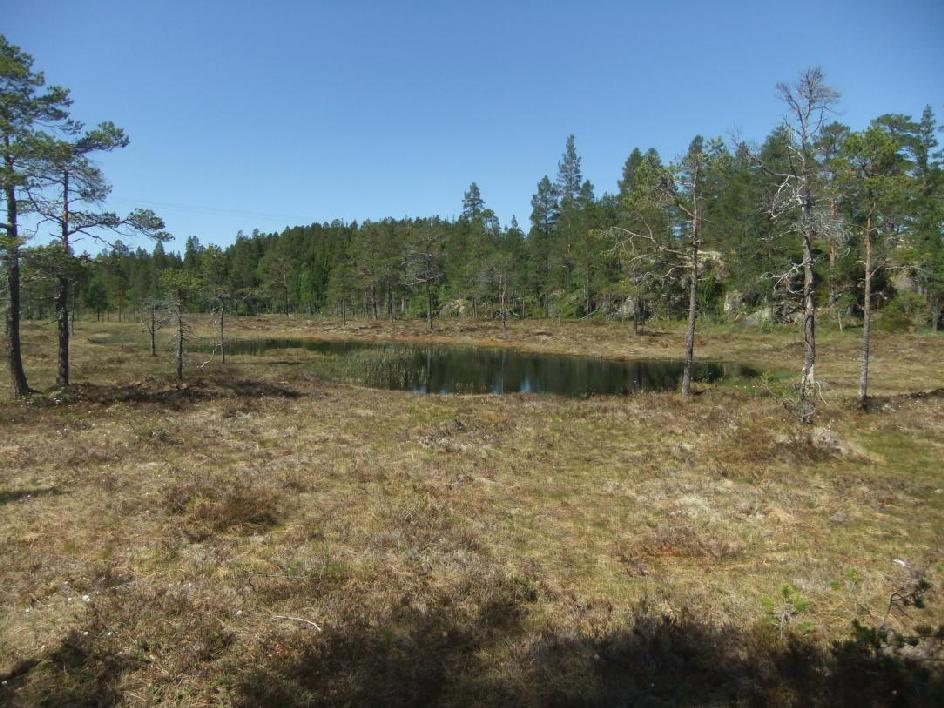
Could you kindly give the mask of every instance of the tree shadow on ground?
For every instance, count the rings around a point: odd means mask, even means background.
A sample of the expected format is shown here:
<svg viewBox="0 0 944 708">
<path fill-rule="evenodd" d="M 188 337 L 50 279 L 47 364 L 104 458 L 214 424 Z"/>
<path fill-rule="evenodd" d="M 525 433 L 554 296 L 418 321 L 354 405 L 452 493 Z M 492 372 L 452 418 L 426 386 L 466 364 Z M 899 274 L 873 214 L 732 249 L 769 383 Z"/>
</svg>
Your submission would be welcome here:
<svg viewBox="0 0 944 708">
<path fill-rule="evenodd" d="M 59 646 L 37 658 L 32 658 L 21 662 L 6 674 L 0 676 L 0 705 L 21 706 L 113 706 L 123 702 L 118 684 L 123 674 L 135 667 L 136 663 L 125 657 L 97 648 L 91 638 L 77 631 L 71 631 Z"/>
<path fill-rule="evenodd" d="M 882 396 L 870 396 L 866 399 L 865 406 L 865 410 L 872 412 L 916 401 L 944 398 L 944 387 L 927 391 L 920 391 L 902 394 Z"/>
<path fill-rule="evenodd" d="M 412 602 L 408 595 L 393 598 L 383 611 L 346 594 L 331 605 L 344 611 L 335 622 L 321 621 L 320 631 L 305 621 L 273 621 L 268 632 L 244 645 L 223 629 L 220 618 L 175 596 L 169 604 L 153 596 L 128 605 L 105 605 L 83 632 L 72 631 L 57 648 L 22 663 L 1 678 L 0 705 L 110 706 L 147 695 L 156 703 L 180 701 L 179 686 L 187 683 L 199 693 L 188 693 L 195 704 L 222 702 L 245 706 L 373 705 L 683 706 L 688 705 L 802 706 L 942 706 L 944 691 L 940 665 L 877 648 L 864 635 L 828 646 L 798 635 L 781 639 L 774 627 L 765 624 L 747 628 L 713 626 L 691 616 L 669 617 L 641 608 L 628 620 L 607 619 L 609 610 L 582 607 L 583 617 L 572 629 L 536 629 L 529 616 L 537 594 L 515 580 L 479 590 L 473 585 L 444 593 L 428 602 Z M 160 615 L 138 626 L 140 613 L 156 612 Z M 139 659 L 141 646 L 157 656 Z"/>
<path fill-rule="evenodd" d="M 662 330 L 641 329 L 632 335 L 635 337 L 653 338 L 654 339 L 664 337 L 670 334 L 669 332 Z"/>
<path fill-rule="evenodd" d="M 590 706 L 631 705 L 896 706 L 942 705 L 944 684 L 933 666 L 895 655 L 880 654 L 863 642 L 852 640 L 827 646 L 797 636 L 781 640 L 773 627 L 759 626 L 749 629 L 712 627 L 692 618 L 676 619 L 640 611 L 629 626 L 595 636 L 572 633 L 529 635 L 522 626 L 523 610 L 510 607 L 480 608 L 473 621 L 457 621 L 455 608 L 441 606 L 426 610 L 402 609 L 378 622 L 363 617 L 317 633 L 305 628 L 265 637 L 254 660 L 239 673 L 237 703 L 245 706 L 322 705 L 531 705 Z"/>
<path fill-rule="evenodd" d="M 65 389 L 58 389 L 46 395 L 57 404 L 92 403 L 106 405 L 118 403 L 148 404 L 177 410 L 187 405 L 209 400 L 228 398 L 255 398 L 268 397 L 293 399 L 301 397 L 302 393 L 294 389 L 263 380 L 217 378 L 191 380 L 178 387 L 172 382 L 149 378 L 139 382 L 109 385 L 83 383 L 71 385 Z"/>
<path fill-rule="evenodd" d="M 261 380 L 255 380 L 241 379 L 237 380 L 219 379 L 214 381 L 214 384 L 230 392 L 237 397 L 270 397 L 294 399 L 299 398 L 302 394 L 298 391 L 284 386 Z"/>
<path fill-rule="evenodd" d="M 53 485 L 52 487 L 37 488 L 17 490 L 0 490 L 0 506 L 23 499 L 27 499 L 37 497 L 49 496 L 61 494 L 61 490 Z"/>
</svg>

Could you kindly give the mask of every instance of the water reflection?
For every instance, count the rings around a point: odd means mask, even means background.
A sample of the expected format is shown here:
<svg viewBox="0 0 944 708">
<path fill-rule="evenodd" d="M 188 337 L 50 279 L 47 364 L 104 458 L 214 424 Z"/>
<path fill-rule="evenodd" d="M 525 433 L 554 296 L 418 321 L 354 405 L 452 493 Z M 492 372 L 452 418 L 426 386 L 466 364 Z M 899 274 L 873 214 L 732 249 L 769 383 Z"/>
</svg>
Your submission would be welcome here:
<svg viewBox="0 0 944 708">
<path fill-rule="evenodd" d="M 373 387 L 439 394 L 462 393 L 549 393 L 575 397 L 672 390 L 679 387 L 684 363 L 677 360 L 646 360 L 618 361 L 595 358 L 521 352 L 516 350 L 485 347 L 369 343 L 357 341 L 321 341 L 301 339 L 258 339 L 227 342 L 227 354 L 263 355 L 279 349 L 303 349 L 336 357 L 336 370 L 344 377 Z M 749 378 L 757 373 L 741 365 L 709 362 L 702 362 L 695 365 L 695 380 L 714 383 L 722 378 Z"/>
</svg>

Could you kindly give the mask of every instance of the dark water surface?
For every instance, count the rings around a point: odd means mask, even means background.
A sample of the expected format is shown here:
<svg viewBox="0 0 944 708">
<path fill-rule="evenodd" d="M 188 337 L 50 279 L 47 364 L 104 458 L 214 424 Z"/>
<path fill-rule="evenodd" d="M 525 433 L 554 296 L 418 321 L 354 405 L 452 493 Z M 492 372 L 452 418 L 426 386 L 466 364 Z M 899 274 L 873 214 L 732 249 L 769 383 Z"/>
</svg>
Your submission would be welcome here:
<svg viewBox="0 0 944 708">
<path fill-rule="evenodd" d="M 683 365 L 682 360 L 642 360 L 620 361 L 597 358 L 525 352 L 491 347 L 389 343 L 371 343 L 359 341 L 326 341 L 284 338 L 227 341 L 226 354 L 261 355 L 284 349 L 304 349 L 337 358 L 335 369 L 346 377 L 373 387 L 436 394 L 463 393 L 546 393 L 577 397 L 592 395 L 619 395 L 642 391 L 665 391 L 680 387 Z M 724 363 L 700 362 L 695 365 L 694 380 L 713 383 L 723 378 L 751 378 L 758 373 L 747 367 Z M 197 348 L 209 352 L 212 344 Z"/>
</svg>

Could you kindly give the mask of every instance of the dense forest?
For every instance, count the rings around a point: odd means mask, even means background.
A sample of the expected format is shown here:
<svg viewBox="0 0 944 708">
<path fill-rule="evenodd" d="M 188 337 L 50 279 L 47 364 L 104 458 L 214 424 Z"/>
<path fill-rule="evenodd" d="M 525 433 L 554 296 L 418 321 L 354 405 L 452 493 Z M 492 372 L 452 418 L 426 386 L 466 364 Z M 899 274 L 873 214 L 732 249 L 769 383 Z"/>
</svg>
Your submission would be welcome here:
<svg viewBox="0 0 944 708">
<path fill-rule="evenodd" d="M 541 176 L 532 197 L 529 224 L 501 224 L 474 181 L 461 198 L 461 215 L 453 221 L 435 217 L 297 226 L 275 233 L 238 234 L 230 246 L 202 245 L 198 235 L 188 236 L 182 253 L 169 250 L 163 221 L 150 210 L 138 209 L 123 217 L 99 209 L 111 191 L 94 155 L 126 147 L 129 137 L 107 120 L 90 130 L 69 117 L 69 91 L 46 86 L 28 54 L 2 40 L 4 64 L 0 130 L 3 134 L 3 192 L 7 215 L 2 243 L 6 276 L 8 358 L 16 392 L 28 391 L 19 360 L 19 317 L 56 320 L 59 331 L 59 384 L 68 384 L 68 335 L 77 317 L 154 320 L 156 310 L 175 313 L 203 311 L 396 318 L 424 317 L 430 329 L 436 317 L 507 318 L 627 318 L 637 332 L 649 318 L 688 318 L 687 359 L 691 363 L 696 317 L 741 318 L 750 323 L 801 322 L 805 346 L 802 390 L 814 380 L 816 312 L 823 308 L 839 325 L 862 322 L 864 399 L 872 310 L 881 311 L 880 323 L 891 328 L 941 328 L 944 305 L 944 184 L 935 117 L 930 106 L 918 117 L 884 113 L 858 132 L 831 119 L 840 97 L 817 67 L 778 87 L 786 116 L 760 144 L 694 136 L 685 154 L 670 160 L 653 149 L 634 148 L 627 157 L 615 192 L 599 195 L 584 175 L 574 136 L 569 135 L 555 173 Z"/>
</svg>

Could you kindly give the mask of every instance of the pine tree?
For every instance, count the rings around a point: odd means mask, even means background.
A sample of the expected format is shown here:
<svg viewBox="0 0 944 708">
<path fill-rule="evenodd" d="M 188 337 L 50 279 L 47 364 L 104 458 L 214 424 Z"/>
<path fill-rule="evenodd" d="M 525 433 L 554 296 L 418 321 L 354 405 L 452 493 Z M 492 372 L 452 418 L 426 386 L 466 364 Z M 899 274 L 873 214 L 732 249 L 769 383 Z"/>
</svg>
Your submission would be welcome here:
<svg viewBox="0 0 944 708">
<path fill-rule="evenodd" d="M 67 109 L 71 103 L 67 89 L 53 86 L 40 93 L 45 85 L 43 73 L 32 70 L 33 58 L 7 41 L 6 36 L 0 35 L 0 159 L 0 189 L 6 204 L 6 220 L 1 225 L 4 230 L 1 245 L 4 252 L 7 282 L 6 337 L 6 355 L 11 378 L 13 397 L 20 398 L 27 396 L 30 391 L 22 362 L 20 331 L 20 252 L 22 241 L 19 231 L 18 194 L 27 185 L 28 165 L 35 156 L 35 145 L 43 136 L 39 126 L 65 125 L 68 117 Z"/>
<path fill-rule="evenodd" d="M 94 210 L 112 191 L 102 172 L 89 158 L 93 153 L 107 152 L 127 146 L 128 138 L 122 130 L 110 122 L 102 122 L 93 129 L 83 132 L 81 124 L 75 123 L 69 126 L 70 139 L 60 140 L 47 136 L 34 142 L 33 175 L 27 189 L 33 209 L 46 221 L 55 225 L 60 264 L 54 273 L 56 288 L 54 299 L 58 336 L 57 386 L 66 386 L 69 382 L 69 307 L 70 273 L 74 268 L 72 250 L 73 243 L 86 235 L 107 244 L 105 233 L 136 233 L 160 240 L 168 239 L 162 220 L 150 210 L 139 209 L 122 218 L 111 212 Z"/>
<path fill-rule="evenodd" d="M 186 306 L 203 287 L 199 274 L 188 270 L 172 270 L 161 273 L 161 286 L 166 294 L 169 308 L 171 321 L 174 327 L 174 344 L 175 378 L 178 389 L 183 384 L 185 347 L 190 335 L 190 329 L 186 319 Z"/>
<path fill-rule="evenodd" d="M 485 203 L 481 196 L 479 188 L 475 182 L 472 182 L 468 190 L 464 194 L 462 205 L 462 214 L 461 218 L 472 223 L 478 222 L 482 215 L 484 209 Z"/>
<path fill-rule="evenodd" d="M 861 235 L 863 275 L 863 331 L 860 361 L 859 396 L 860 406 L 867 407 L 871 340 L 873 280 L 878 270 L 886 265 L 890 246 L 907 211 L 913 181 L 906 176 L 907 166 L 903 156 L 901 137 L 896 139 L 896 130 L 888 131 L 888 124 L 878 118 L 867 130 L 849 135 L 845 140 L 842 151 L 846 172 L 843 176 L 844 199 L 850 222 Z"/>
</svg>

